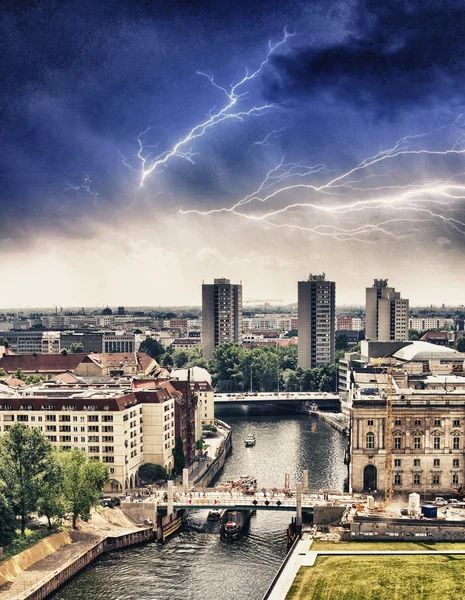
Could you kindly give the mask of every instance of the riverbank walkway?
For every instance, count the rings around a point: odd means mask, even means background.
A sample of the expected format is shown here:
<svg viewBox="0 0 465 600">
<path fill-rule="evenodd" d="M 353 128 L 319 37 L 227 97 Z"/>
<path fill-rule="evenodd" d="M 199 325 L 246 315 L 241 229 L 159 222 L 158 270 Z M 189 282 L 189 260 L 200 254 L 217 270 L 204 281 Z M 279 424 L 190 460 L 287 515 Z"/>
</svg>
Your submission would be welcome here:
<svg viewBox="0 0 465 600">
<path fill-rule="evenodd" d="M 0 600 L 20 600 L 30 597 L 33 592 L 39 589 L 50 580 L 92 549 L 100 542 L 109 537 L 129 535 L 140 532 L 143 528 L 137 526 L 127 527 L 120 527 L 99 518 L 97 524 L 93 525 L 92 520 L 88 523 L 82 525 L 84 530 L 74 533 L 76 540 L 61 547 L 48 556 L 36 562 L 27 569 L 23 571 L 11 582 L 0 586 Z"/>
</svg>

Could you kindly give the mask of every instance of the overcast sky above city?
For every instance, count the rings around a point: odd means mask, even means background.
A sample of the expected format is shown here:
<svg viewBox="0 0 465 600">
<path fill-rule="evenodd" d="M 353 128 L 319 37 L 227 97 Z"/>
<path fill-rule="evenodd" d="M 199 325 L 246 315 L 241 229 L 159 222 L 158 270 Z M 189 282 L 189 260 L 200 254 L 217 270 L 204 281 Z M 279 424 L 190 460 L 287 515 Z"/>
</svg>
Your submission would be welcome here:
<svg viewBox="0 0 465 600">
<path fill-rule="evenodd" d="M 201 282 L 224 276 L 243 284 L 245 298 L 297 300 L 297 281 L 322 270 L 337 283 L 337 304 L 364 303 L 364 289 L 376 277 L 386 278 L 414 304 L 463 304 L 465 239 L 465 7 L 462 1 L 355 1 L 180 2 L 123 0 L 119 2 L 73 1 L 17 2 L 5 1 L 0 40 L 4 89 L 2 97 L 0 249 L 2 253 L 2 306 L 99 305 L 170 305 L 201 304 Z"/>
</svg>

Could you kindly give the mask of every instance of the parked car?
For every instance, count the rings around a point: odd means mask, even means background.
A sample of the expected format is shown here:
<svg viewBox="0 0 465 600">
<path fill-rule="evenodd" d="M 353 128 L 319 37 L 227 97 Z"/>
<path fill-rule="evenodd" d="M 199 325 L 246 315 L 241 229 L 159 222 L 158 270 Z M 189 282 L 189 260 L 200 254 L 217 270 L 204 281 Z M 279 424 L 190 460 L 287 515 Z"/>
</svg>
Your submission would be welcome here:
<svg viewBox="0 0 465 600">
<path fill-rule="evenodd" d="M 460 502 L 459 501 L 458 499 L 449 499 L 448 503 L 450 504 L 448 505 L 456 505 Z"/>
<path fill-rule="evenodd" d="M 437 506 L 444 506 L 448 504 L 447 500 L 441 497 L 436 497 L 434 502 L 433 504 Z"/>
</svg>

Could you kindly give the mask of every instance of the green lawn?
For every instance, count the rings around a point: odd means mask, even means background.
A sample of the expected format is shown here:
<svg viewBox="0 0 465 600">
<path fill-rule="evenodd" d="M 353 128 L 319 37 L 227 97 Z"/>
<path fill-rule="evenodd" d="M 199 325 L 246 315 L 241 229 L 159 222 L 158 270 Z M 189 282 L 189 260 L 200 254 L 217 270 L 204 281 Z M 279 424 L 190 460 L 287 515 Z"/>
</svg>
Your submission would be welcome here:
<svg viewBox="0 0 465 600">
<path fill-rule="evenodd" d="M 314 567 L 301 567 L 285 600 L 461 600 L 464 596 L 465 556 L 440 556 L 324 556 L 318 557 Z"/>
<path fill-rule="evenodd" d="M 3 548 L 4 553 L 0 560 L 0 562 L 7 560 L 27 549 L 31 547 L 44 538 L 52 534 L 58 532 L 54 529 L 51 530 L 46 527 L 32 530 L 27 528 L 23 537 L 20 533 L 20 530 L 17 530 L 17 534 L 9 546 Z"/>
<path fill-rule="evenodd" d="M 358 551 L 373 550 L 381 551 L 402 550 L 465 550 L 465 542 L 435 542 L 437 543 L 414 542 L 325 542 L 316 540 L 311 544 L 310 551 L 325 551 L 329 550 L 340 551 L 345 551 L 360 550 Z"/>
</svg>

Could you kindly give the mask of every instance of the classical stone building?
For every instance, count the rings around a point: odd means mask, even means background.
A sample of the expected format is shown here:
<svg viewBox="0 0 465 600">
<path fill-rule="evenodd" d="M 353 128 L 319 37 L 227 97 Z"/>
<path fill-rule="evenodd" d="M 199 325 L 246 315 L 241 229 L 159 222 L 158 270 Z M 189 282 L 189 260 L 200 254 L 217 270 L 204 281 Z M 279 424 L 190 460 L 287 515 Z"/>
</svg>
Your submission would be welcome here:
<svg viewBox="0 0 465 600">
<path fill-rule="evenodd" d="M 349 381 L 348 402 L 351 418 L 351 449 L 350 482 L 352 491 L 385 490 L 385 456 L 386 400 L 391 386 L 393 405 L 393 482 L 394 492 L 417 492 L 421 494 L 447 494 L 459 489 L 465 484 L 465 378 L 463 373 L 465 356 L 457 352 L 422 342 L 415 342 L 393 353 L 389 360 L 376 359 L 366 368 L 351 368 Z M 387 373 L 392 368 L 392 376 Z"/>
</svg>

